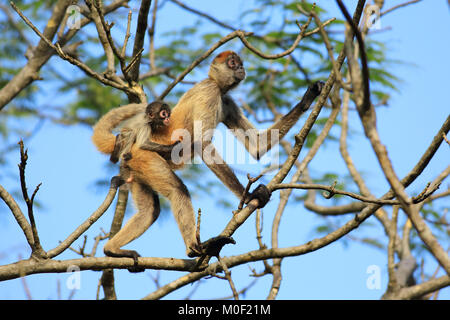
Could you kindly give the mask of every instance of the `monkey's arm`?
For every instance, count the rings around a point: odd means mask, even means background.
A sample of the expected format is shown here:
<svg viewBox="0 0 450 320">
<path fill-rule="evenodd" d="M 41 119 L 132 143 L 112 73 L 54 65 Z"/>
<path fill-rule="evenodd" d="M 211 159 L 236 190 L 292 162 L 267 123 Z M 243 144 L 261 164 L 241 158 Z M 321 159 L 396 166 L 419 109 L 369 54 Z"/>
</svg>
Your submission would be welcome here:
<svg viewBox="0 0 450 320">
<path fill-rule="evenodd" d="M 112 130 L 116 127 L 123 121 L 141 112 L 145 111 L 146 104 L 131 104 L 123 106 L 111 110 L 103 116 L 102 116 L 93 129 L 92 141 L 99 151 L 103 153 L 109 154 L 113 153 L 115 147 L 116 137 L 112 134 Z"/>
<path fill-rule="evenodd" d="M 228 96 L 223 96 L 224 109 L 227 110 L 226 116 L 223 122 L 229 129 L 233 129 L 232 132 L 244 145 L 248 152 L 256 159 L 260 158 L 284 137 L 305 111 L 307 111 L 314 100 L 320 93 L 325 83 L 319 81 L 309 86 L 301 101 L 285 115 L 266 130 L 260 131 L 254 127 L 231 98 Z"/>
<path fill-rule="evenodd" d="M 165 145 L 157 143 L 150 141 L 149 141 L 144 144 L 140 146 L 140 149 L 157 152 L 158 154 L 166 160 L 170 160 L 171 159 L 172 149 L 180 143 L 182 141 L 178 141 L 169 145 Z"/>
</svg>

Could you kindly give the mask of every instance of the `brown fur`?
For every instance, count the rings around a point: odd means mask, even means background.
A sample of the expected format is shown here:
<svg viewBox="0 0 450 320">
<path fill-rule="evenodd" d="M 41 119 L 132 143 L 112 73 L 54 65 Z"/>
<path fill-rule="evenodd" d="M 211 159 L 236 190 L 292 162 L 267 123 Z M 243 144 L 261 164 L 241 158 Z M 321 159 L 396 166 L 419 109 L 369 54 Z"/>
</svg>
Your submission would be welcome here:
<svg viewBox="0 0 450 320">
<path fill-rule="evenodd" d="M 113 109 L 106 114 L 102 117 L 100 119 L 94 127 L 93 130 L 92 140 L 94 144 L 100 152 L 107 154 L 111 154 L 114 150 L 115 142 L 115 137 L 112 131 L 115 128 L 123 121 L 145 111 L 146 105 L 144 104 L 130 104 L 125 106 Z"/>
<path fill-rule="evenodd" d="M 234 52 L 227 51 L 218 55 L 211 64 L 208 78 L 200 82 L 184 94 L 172 111 L 170 125 L 159 132 L 152 133 L 152 141 L 163 144 L 170 144 L 180 139 L 180 134 L 176 134 L 176 129 L 184 129 L 188 131 L 193 139 L 194 121 L 202 121 L 203 132 L 210 129 L 215 129 L 221 121 L 230 129 L 254 129 L 253 125 L 248 121 L 230 97 L 226 95 L 227 91 L 236 86 L 245 75 L 241 60 Z M 183 164 L 176 165 L 170 161 L 166 161 L 156 153 L 143 150 L 134 145 L 131 150 L 132 158 L 127 163 L 136 179 L 133 184 L 138 183 L 146 185 L 155 192 L 168 198 L 185 243 L 187 255 L 193 255 L 199 245 L 196 239 L 195 215 L 187 189 L 179 178 L 171 170 L 179 169 Z M 143 233 L 149 227 L 148 223 L 142 223 L 132 218 L 123 229 L 118 232 L 107 244 L 108 251 L 120 252 L 120 248 Z M 202 151 L 201 157 L 207 165 L 218 177 L 237 197 L 241 198 L 245 189 L 230 168 L 222 161 L 220 165 L 210 161 L 209 157 L 204 156 Z M 281 120 L 268 129 L 278 129 L 280 139 L 285 135 L 312 102 L 308 100 L 299 104 Z M 238 136 L 250 153 L 258 159 L 260 155 L 260 144 L 250 144 L 248 138 Z M 210 157 L 221 160 L 211 143 L 212 136 L 207 136 L 195 137 L 202 140 L 203 150 L 207 147 L 211 152 Z M 138 216 L 147 216 L 146 221 L 153 221 L 153 210 L 149 208 L 143 208 L 138 206 Z M 133 187 L 135 203 L 145 203 L 145 199 L 148 195 Z M 228 66 L 229 59 L 234 59 L 238 66 L 232 71 Z M 263 151 L 269 150 L 272 146 L 269 142 Z M 194 152 L 194 144 L 200 142 L 194 140 L 191 146 Z M 113 141 L 114 136 L 107 136 Z M 105 141 L 100 145 L 108 145 Z M 97 138 L 93 143 L 100 142 Z M 259 198 L 253 194 L 253 198 Z M 192 158 L 195 153 L 191 152 Z M 309 103 L 305 108 L 305 103 Z"/>
</svg>

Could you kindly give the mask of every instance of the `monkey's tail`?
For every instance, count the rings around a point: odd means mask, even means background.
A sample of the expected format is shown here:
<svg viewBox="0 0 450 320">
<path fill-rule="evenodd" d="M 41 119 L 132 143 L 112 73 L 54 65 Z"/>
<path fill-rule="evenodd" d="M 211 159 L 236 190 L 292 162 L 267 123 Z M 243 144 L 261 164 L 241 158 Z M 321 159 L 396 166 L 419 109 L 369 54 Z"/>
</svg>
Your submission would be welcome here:
<svg viewBox="0 0 450 320">
<path fill-rule="evenodd" d="M 102 116 L 93 129 L 92 141 L 99 151 L 106 154 L 110 154 L 113 152 L 115 143 L 115 135 L 111 132 L 115 128 L 123 121 L 141 112 L 144 112 L 146 105 L 144 104 L 131 104 L 123 106 L 110 110 L 109 112 Z"/>
</svg>

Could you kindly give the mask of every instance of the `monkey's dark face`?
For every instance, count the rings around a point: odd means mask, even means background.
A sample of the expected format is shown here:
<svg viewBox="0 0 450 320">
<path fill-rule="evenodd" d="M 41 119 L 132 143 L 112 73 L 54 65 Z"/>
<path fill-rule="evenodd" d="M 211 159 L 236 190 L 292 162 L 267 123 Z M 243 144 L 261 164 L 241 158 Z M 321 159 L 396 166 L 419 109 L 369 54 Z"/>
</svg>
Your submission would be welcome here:
<svg viewBox="0 0 450 320">
<path fill-rule="evenodd" d="M 146 114 L 148 118 L 148 122 L 154 131 L 170 124 L 170 117 L 171 113 L 170 109 L 167 104 L 161 103 L 152 103 L 148 105 L 146 110 Z"/>
<path fill-rule="evenodd" d="M 245 70 L 243 66 L 243 62 L 242 61 L 238 55 L 234 53 L 233 53 L 228 56 L 226 63 L 227 67 L 233 71 L 234 77 L 237 84 L 245 78 Z"/>
</svg>

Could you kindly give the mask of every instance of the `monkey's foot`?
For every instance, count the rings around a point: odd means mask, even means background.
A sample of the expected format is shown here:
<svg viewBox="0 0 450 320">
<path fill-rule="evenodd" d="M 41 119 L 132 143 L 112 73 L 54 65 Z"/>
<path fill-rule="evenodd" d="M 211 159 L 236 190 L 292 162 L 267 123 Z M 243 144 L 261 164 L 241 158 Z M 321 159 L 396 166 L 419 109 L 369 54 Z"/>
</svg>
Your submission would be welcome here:
<svg viewBox="0 0 450 320">
<path fill-rule="evenodd" d="M 134 265 L 131 267 L 127 268 L 127 270 L 131 273 L 135 273 L 144 272 L 146 268 L 138 266 L 138 259 L 140 256 L 136 251 L 132 250 L 125 250 L 128 251 L 131 253 L 131 259 L 132 257 L 134 261 Z"/>
<path fill-rule="evenodd" d="M 214 256 L 219 256 L 219 254 L 222 248 L 227 244 L 236 244 L 236 242 L 232 237 L 224 236 L 218 236 L 211 238 L 201 244 L 202 246 L 203 255 Z"/>
<path fill-rule="evenodd" d="M 114 176 L 113 178 L 112 176 L 111 183 L 111 187 L 115 188 L 116 189 L 118 188 L 125 183 L 125 180 L 120 176 Z"/>
<path fill-rule="evenodd" d="M 271 193 L 267 187 L 263 184 L 260 184 L 247 198 L 245 202 L 246 204 L 252 200 L 257 198 L 259 205 L 258 203 L 258 208 L 262 208 L 267 204 L 270 199 L 271 195 Z"/>
<path fill-rule="evenodd" d="M 138 266 L 138 259 L 140 255 L 137 251 L 133 250 L 123 250 L 121 248 L 119 252 L 113 252 L 108 250 L 104 250 L 104 252 L 107 256 L 114 257 L 125 257 L 132 258 L 134 262 L 134 264 L 132 267 L 128 267 L 127 270 L 132 273 L 136 273 L 145 271 L 145 268 L 143 267 Z"/>
</svg>

